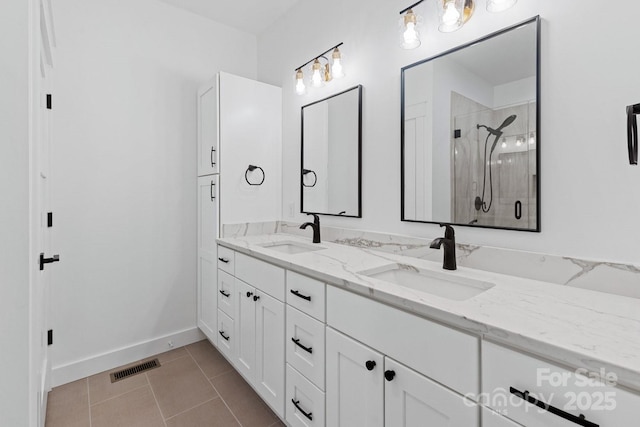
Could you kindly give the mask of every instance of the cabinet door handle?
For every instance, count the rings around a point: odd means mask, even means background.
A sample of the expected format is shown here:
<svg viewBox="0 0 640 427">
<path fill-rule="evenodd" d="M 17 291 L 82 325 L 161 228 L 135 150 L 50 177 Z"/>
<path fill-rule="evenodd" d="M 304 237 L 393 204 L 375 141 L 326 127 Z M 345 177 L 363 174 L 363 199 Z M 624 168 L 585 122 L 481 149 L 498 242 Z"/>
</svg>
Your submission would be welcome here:
<svg viewBox="0 0 640 427">
<path fill-rule="evenodd" d="M 521 392 L 513 387 L 510 387 L 510 393 L 536 406 L 562 418 L 584 427 L 599 427 L 599 425 L 587 420 L 583 414 L 575 416 L 541 401 L 529 395 L 528 391 Z"/>
<path fill-rule="evenodd" d="M 230 337 L 226 335 L 225 335 L 223 331 L 219 331 L 219 333 L 222 337 L 224 339 L 227 341 L 229 341 Z"/>
<path fill-rule="evenodd" d="M 253 295 L 253 293 L 249 291 L 246 292 L 246 297 L 249 298 Z"/>
<path fill-rule="evenodd" d="M 372 360 L 368 360 L 370 361 L 366 361 L 365 365 L 368 371 L 372 371 L 375 367 L 376 366 L 376 362 Z"/>
<path fill-rule="evenodd" d="M 306 296 L 302 294 L 301 294 L 296 290 L 291 290 L 290 292 L 294 295 L 302 299 L 309 301 L 311 301 L 311 296 Z"/>
<path fill-rule="evenodd" d="M 214 154 L 216 151 L 214 147 L 211 147 L 211 151 L 210 156 L 211 165 L 213 168 L 216 164 L 215 160 L 214 159 Z"/>
<path fill-rule="evenodd" d="M 298 339 L 291 337 L 292 341 L 299 347 L 303 349 L 305 351 L 311 354 L 313 353 L 313 351 L 312 347 L 307 347 L 301 344 L 300 343 L 300 339 Z"/>
<path fill-rule="evenodd" d="M 214 201 L 215 199 L 215 190 L 214 192 L 215 185 L 213 181 L 211 181 L 210 190 L 210 195 L 211 201 Z"/>
<path fill-rule="evenodd" d="M 395 371 L 391 370 L 387 370 L 386 372 L 385 370 L 384 376 L 387 381 L 392 381 L 395 377 L 396 374 Z"/>
<path fill-rule="evenodd" d="M 253 297 L 253 301 L 255 302 L 259 300 L 260 298 L 260 296 L 258 295 L 254 295 Z"/>
<path fill-rule="evenodd" d="M 310 420 L 313 420 L 313 417 L 312 412 L 306 413 L 299 405 L 299 400 L 292 399 L 292 402 L 298 411 L 300 411 L 304 416 Z"/>
<path fill-rule="evenodd" d="M 220 294 L 224 295 L 223 296 L 228 298 L 230 295 L 230 293 L 223 291 L 225 290 L 220 290 L 220 292 L 219 290 Z"/>
<path fill-rule="evenodd" d="M 229 260 L 225 258 L 219 257 L 218 260 L 224 263 L 229 263 Z"/>
</svg>

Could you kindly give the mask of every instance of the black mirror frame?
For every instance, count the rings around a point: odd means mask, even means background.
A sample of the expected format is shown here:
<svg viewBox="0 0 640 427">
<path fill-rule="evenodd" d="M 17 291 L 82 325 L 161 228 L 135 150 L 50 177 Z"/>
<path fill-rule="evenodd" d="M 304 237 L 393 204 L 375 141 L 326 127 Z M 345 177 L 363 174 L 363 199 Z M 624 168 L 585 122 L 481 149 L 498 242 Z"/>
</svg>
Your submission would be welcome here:
<svg viewBox="0 0 640 427">
<path fill-rule="evenodd" d="M 536 175 L 536 228 L 520 228 L 458 223 L 452 222 L 447 224 L 458 226 L 465 226 L 475 228 L 482 228 L 506 230 L 532 232 L 541 232 L 541 212 L 540 145 L 540 127 L 541 116 L 540 112 L 541 88 L 541 20 L 539 15 L 530 19 L 508 27 L 434 56 L 411 64 L 401 68 L 401 103 L 400 107 L 401 151 L 401 221 L 407 222 L 437 224 L 443 223 L 445 221 L 428 221 L 405 219 L 405 167 L 404 163 L 405 151 L 404 141 L 405 131 L 404 127 L 405 119 L 405 71 L 411 68 L 458 51 L 511 31 L 525 25 L 536 23 L 536 139 L 536 166 L 537 170 Z"/>
<path fill-rule="evenodd" d="M 300 130 L 301 134 L 301 154 L 300 171 L 304 171 L 304 110 L 305 108 L 330 99 L 354 90 L 358 89 L 358 211 L 357 215 L 346 215 L 307 211 L 304 210 L 304 174 L 300 172 L 300 213 L 342 217 L 347 218 L 362 218 L 362 97 L 363 89 L 362 85 L 356 85 L 333 95 L 305 105 L 301 107 L 301 126 Z"/>
</svg>

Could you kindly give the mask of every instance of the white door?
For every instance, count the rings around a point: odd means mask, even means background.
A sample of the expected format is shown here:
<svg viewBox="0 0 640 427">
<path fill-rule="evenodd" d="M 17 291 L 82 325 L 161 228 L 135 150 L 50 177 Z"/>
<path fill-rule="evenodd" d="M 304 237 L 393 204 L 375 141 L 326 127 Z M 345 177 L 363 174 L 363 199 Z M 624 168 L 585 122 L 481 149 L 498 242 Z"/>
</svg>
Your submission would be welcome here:
<svg viewBox="0 0 640 427">
<path fill-rule="evenodd" d="M 396 427 L 418 427 L 427 426 L 450 427 L 478 427 L 478 408 L 476 404 L 445 388 L 389 358 L 385 358 L 385 425 Z"/>
<path fill-rule="evenodd" d="M 218 109 L 217 86 L 217 78 L 208 82 L 199 89 L 197 100 L 197 127 L 198 149 L 198 176 L 203 176 L 218 173 Z"/>
<path fill-rule="evenodd" d="M 198 292 L 197 299 L 197 310 L 198 326 L 211 341 L 216 342 L 218 333 L 217 328 L 217 246 L 216 242 L 217 232 L 217 217 L 218 213 L 217 204 L 217 175 L 198 177 L 198 211 L 197 228 L 198 250 L 197 273 Z"/>
<path fill-rule="evenodd" d="M 347 427 L 360 426 L 375 427 L 384 425 L 384 396 L 383 383 L 384 373 L 383 356 L 379 353 L 332 329 L 327 327 L 326 332 L 326 420 L 327 426 L 338 427 Z"/>
<path fill-rule="evenodd" d="M 39 76 L 35 77 L 34 84 L 39 101 L 34 103 L 34 136 L 32 180 L 31 196 L 33 203 L 31 214 L 31 230 L 33 230 L 33 259 L 34 279 L 31 283 L 32 340 L 30 344 L 32 351 L 32 386 L 37 392 L 35 420 L 36 425 L 43 426 L 46 417 L 47 397 L 51 382 L 51 359 L 49 349 L 50 309 L 51 275 L 55 268 L 54 262 L 60 257 L 54 255 L 55 247 L 52 241 L 53 220 L 51 186 L 51 168 L 50 155 L 51 151 L 53 103 L 52 91 L 54 38 L 52 20 L 51 5 L 49 1 L 43 1 L 37 14 L 40 18 L 39 32 L 40 48 Z"/>
<path fill-rule="evenodd" d="M 234 335 L 236 339 L 235 349 L 237 356 L 235 363 L 236 368 L 248 379 L 253 380 L 255 368 L 255 338 L 256 334 L 255 313 L 255 302 L 252 297 L 255 296 L 255 288 L 236 278 L 235 285 L 235 304 Z"/>
<path fill-rule="evenodd" d="M 262 398 L 267 401 L 280 417 L 284 418 L 285 368 L 285 346 L 284 342 L 285 330 L 285 311 L 283 303 L 260 291 L 256 291 L 256 362 L 255 385 Z"/>
</svg>

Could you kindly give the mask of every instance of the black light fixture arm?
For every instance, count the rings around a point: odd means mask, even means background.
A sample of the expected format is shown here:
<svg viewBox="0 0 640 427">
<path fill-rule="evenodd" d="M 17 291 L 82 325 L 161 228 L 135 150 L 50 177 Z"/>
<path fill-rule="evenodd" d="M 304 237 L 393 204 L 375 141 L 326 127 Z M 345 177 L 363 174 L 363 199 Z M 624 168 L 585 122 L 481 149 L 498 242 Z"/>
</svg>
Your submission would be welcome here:
<svg viewBox="0 0 640 427">
<path fill-rule="evenodd" d="M 295 71 L 301 70 L 303 68 L 310 63 L 322 57 L 326 59 L 328 59 L 327 58 L 323 56 L 344 44 L 345 43 L 341 42 L 340 43 L 323 52 L 319 55 L 313 58 L 295 69 Z"/>
<path fill-rule="evenodd" d="M 399 12 L 400 16 L 401 15 L 409 10 L 423 2 L 425 0 L 420 0 L 415 3 L 408 7 L 407 7 Z"/>
</svg>

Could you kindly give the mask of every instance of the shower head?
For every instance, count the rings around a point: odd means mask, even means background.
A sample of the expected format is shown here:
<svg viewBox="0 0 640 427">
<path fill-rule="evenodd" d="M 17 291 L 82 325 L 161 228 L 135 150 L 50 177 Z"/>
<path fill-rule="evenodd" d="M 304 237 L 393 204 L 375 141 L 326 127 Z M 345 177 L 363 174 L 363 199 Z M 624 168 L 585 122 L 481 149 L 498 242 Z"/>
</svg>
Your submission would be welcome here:
<svg viewBox="0 0 640 427">
<path fill-rule="evenodd" d="M 508 117 L 507 117 L 500 126 L 496 129 L 491 128 L 485 125 L 481 125 L 479 124 L 477 125 L 477 129 L 479 129 L 483 127 L 492 135 L 496 136 L 498 139 L 503 134 L 502 130 L 511 124 L 516 120 L 517 116 L 516 115 L 512 115 Z"/>
</svg>

